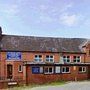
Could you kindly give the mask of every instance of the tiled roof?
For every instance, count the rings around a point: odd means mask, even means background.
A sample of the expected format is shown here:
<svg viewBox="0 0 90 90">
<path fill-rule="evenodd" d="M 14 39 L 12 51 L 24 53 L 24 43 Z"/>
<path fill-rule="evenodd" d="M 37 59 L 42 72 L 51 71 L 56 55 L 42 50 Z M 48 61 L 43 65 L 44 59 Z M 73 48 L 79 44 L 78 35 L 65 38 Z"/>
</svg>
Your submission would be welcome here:
<svg viewBox="0 0 90 90">
<path fill-rule="evenodd" d="M 1 44 L 1 50 L 12 51 L 39 51 L 43 52 L 45 51 L 60 52 L 82 52 L 81 47 L 81 45 L 87 41 L 87 39 L 77 38 L 60 38 L 44 37 L 40 37 L 26 36 L 22 36 L 6 35 L 2 35 Z"/>
</svg>

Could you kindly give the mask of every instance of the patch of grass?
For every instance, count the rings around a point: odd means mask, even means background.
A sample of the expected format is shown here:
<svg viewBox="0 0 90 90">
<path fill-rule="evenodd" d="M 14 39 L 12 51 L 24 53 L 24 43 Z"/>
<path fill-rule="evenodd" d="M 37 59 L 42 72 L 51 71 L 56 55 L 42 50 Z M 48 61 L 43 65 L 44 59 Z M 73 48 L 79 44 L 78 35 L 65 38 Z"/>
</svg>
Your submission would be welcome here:
<svg viewBox="0 0 90 90">
<path fill-rule="evenodd" d="M 63 85 L 67 83 L 64 81 L 54 81 L 56 82 L 47 83 L 46 85 L 56 86 L 57 85 Z"/>
<path fill-rule="evenodd" d="M 49 86 L 50 86 L 63 85 L 67 83 L 64 81 L 55 81 L 57 82 L 53 82 L 40 85 L 36 84 L 31 84 L 27 86 L 19 86 L 10 88 L 7 90 L 28 90 L 29 88 L 29 90 L 34 87 Z"/>
<path fill-rule="evenodd" d="M 9 90 L 23 90 L 28 89 L 26 90 L 30 89 L 29 90 L 33 87 L 31 86 L 15 86 L 17 87 L 13 87 L 6 89 Z"/>
</svg>

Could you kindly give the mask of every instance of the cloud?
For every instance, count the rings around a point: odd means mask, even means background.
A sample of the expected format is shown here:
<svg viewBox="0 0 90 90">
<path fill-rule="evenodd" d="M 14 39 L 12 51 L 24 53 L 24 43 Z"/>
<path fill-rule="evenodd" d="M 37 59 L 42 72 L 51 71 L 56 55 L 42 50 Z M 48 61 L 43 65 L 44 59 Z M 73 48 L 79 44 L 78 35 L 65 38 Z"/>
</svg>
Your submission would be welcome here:
<svg viewBox="0 0 90 90">
<path fill-rule="evenodd" d="M 7 17 L 12 17 L 17 15 L 19 11 L 18 5 L 12 4 L 13 5 L 9 4 L 11 5 L 7 4 L 1 4 L 0 7 L 0 13 L 3 13 L 1 14 Z"/>
<path fill-rule="evenodd" d="M 69 4 L 62 6 L 61 11 L 62 12 L 66 12 L 68 9 L 73 7 L 73 3 L 69 3 Z"/>
<path fill-rule="evenodd" d="M 48 7 L 44 5 L 40 5 L 39 9 L 43 11 L 44 11 L 48 9 Z"/>
<path fill-rule="evenodd" d="M 45 22 L 48 21 L 50 22 L 53 21 L 58 18 L 60 14 L 63 15 L 61 14 L 65 14 L 64 13 L 69 11 L 69 9 L 73 7 L 73 3 L 72 2 L 64 5 L 62 2 L 62 5 L 55 5 L 57 6 L 49 5 L 43 5 L 45 4 L 40 5 L 39 10 L 40 8 L 40 13 L 44 15 L 45 13 L 46 15 L 44 20 L 44 16 L 40 18 L 43 18 L 43 22 L 45 19 Z M 65 15 L 61 18 L 64 19 L 63 21 L 68 23 L 68 25 L 71 25 L 76 22 L 77 17 L 74 15 L 71 16 Z M 70 20 L 71 21 L 68 20 L 69 18 Z M 67 20 L 66 21 L 66 19 L 67 19 Z"/>
<path fill-rule="evenodd" d="M 90 19 L 86 19 L 84 23 L 84 25 L 89 26 L 90 28 Z"/>
<path fill-rule="evenodd" d="M 45 15 L 41 15 L 39 18 L 39 22 L 45 23 L 49 23 L 53 22 L 53 18 L 49 16 Z"/>
<path fill-rule="evenodd" d="M 66 15 L 61 15 L 60 18 L 60 23 L 67 26 L 71 27 L 77 25 L 79 21 L 79 16 L 74 14 L 73 15 L 65 14 Z"/>
</svg>

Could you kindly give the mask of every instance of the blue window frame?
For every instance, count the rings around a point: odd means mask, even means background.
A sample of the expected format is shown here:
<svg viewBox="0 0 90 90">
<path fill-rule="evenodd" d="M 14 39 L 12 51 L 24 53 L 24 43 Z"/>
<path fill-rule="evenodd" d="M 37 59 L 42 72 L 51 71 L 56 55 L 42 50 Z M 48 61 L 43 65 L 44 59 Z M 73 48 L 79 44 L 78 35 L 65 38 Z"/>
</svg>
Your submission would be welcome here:
<svg viewBox="0 0 90 90">
<path fill-rule="evenodd" d="M 36 67 L 32 67 L 32 73 L 35 74 L 43 74 L 43 67 L 38 67 L 40 66 Z"/>
<path fill-rule="evenodd" d="M 32 73 L 35 74 L 39 74 L 40 72 L 40 67 L 32 67 Z"/>
</svg>

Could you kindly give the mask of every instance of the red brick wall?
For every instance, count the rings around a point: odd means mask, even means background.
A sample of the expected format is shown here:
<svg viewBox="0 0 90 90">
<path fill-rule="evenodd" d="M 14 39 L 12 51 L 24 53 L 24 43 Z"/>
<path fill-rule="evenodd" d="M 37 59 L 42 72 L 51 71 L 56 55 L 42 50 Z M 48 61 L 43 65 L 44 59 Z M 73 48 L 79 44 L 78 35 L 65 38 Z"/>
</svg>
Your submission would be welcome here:
<svg viewBox="0 0 90 90">
<path fill-rule="evenodd" d="M 20 61 L 12 61 L 14 60 L 10 61 L 7 61 L 6 58 L 6 52 L 2 52 L 1 55 L 1 67 L 0 65 L 1 69 L 1 75 L 7 77 L 7 66 L 6 68 L 7 64 L 12 64 L 13 66 L 13 78 L 18 77 L 23 78 L 23 72 L 18 72 L 18 67 L 19 65 L 23 65 L 23 61 L 34 61 L 34 55 L 38 54 L 43 55 L 43 60 L 45 60 L 45 56 L 48 55 L 54 55 L 54 58 L 55 62 L 59 62 L 60 60 L 60 55 L 62 54 L 58 53 L 52 53 L 48 52 L 44 53 L 34 52 L 22 52 L 22 60 Z M 27 75 L 27 81 L 30 82 L 35 82 L 42 83 L 50 81 L 61 80 L 75 80 L 75 76 L 77 76 L 77 79 L 81 79 L 80 80 L 84 78 L 85 80 L 87 77 L 87 75 L 85 74 L 77 74 L 77 71 L 76 74 L 73 70 L 73 68 L 71 68 L 71 73 L 69 74 L 54 74 L 50 75 L 36 74 L 35 75 L 31 73 L 31 71 L 30 67 L 27 67 L 27 73 L 28 77 Z M 73 61 L 73 56 L 80 55 L 81 57 L 82 62 L 84 62 L 85 58 L 84 55 L 86 54 L 69 54 L 71 53 L 67 54 L 65 53 L 62 55 L 67 55 L 71 56 L 72 63 Z M 38 78 L 35 78 L 36 77 Z M 81 78 L 78 78 L 79 77 Z"/>
<path fill-rule="evenodd" d="M 85 57 L 85 61 L 90 63 L 90 42 L 86 43 L 87 44 L 83 47 L 83 51 L 86 53 Z"/>
<path fill-rule="evenodd" d="M 6 56 L 5 52 L 0 52 L 0 77 L 5 79 L 6 77 L 6 57 L 4 56 Z"/>
<path fill-rule="evenodd" d="M 76 56 L 81 56 L 81 61 L 82 63 L 85 62 L 85 54 L 81 54 L 77 53 L 78 54 L 67 53 L 63 53 L 62 56 L 70 56 L 71 62 L 73 62 L 73 57 Z"/>
<path fill-rule="evenodd" d="M 54 81 L 60 81 L 65 80 L 66 81 L 70 80 L 68 81 L 79 80 L 86 80 L 88 77 L 88 73 L 87 72 L 85 73 L 78 73 L 78 66 L 77 66 L 75 71 L 73 66 L 70 66 L 70 73 L 56 74 L 32 74 L 31 67 L 29 66 L 27 66 L 27 83 L 35 83 L 40 84 Z"/>
<path fill-rule="evenodd" d="M 13 64 L 13 78 L 16 79 L 23 79 L 23 72 L 24 71 L 20 72 L 18 70 L 19 65 L 23 65 L 23 62 L 15 61 L 17 62 L 13 62 L 12 66 Z M 9 62 L 6 64 L 10 63 L 12 62 Z"/>
<path fill-rule="evenodd" d="M 0 90 L 6 90 L 4 89 L 8 88 L 8 84 L 7 81 L 0 81 Z"/>
<path fill-rule="evenodd" d="M 54 55 L 54 60 L 55 62 L 59 62 L 60 58 L 60 57 L 59 53 L 48 53 L 50 52 L 46 53 L 34 52 L 23 52 L 22 55 L 22 59 L 25 61 L 34 61 L 34 56 L 37 55 L 42 55 L 42 58 L 44 62 L 45 60 L 45 56 L 48 55 Z"/>
</svg>

